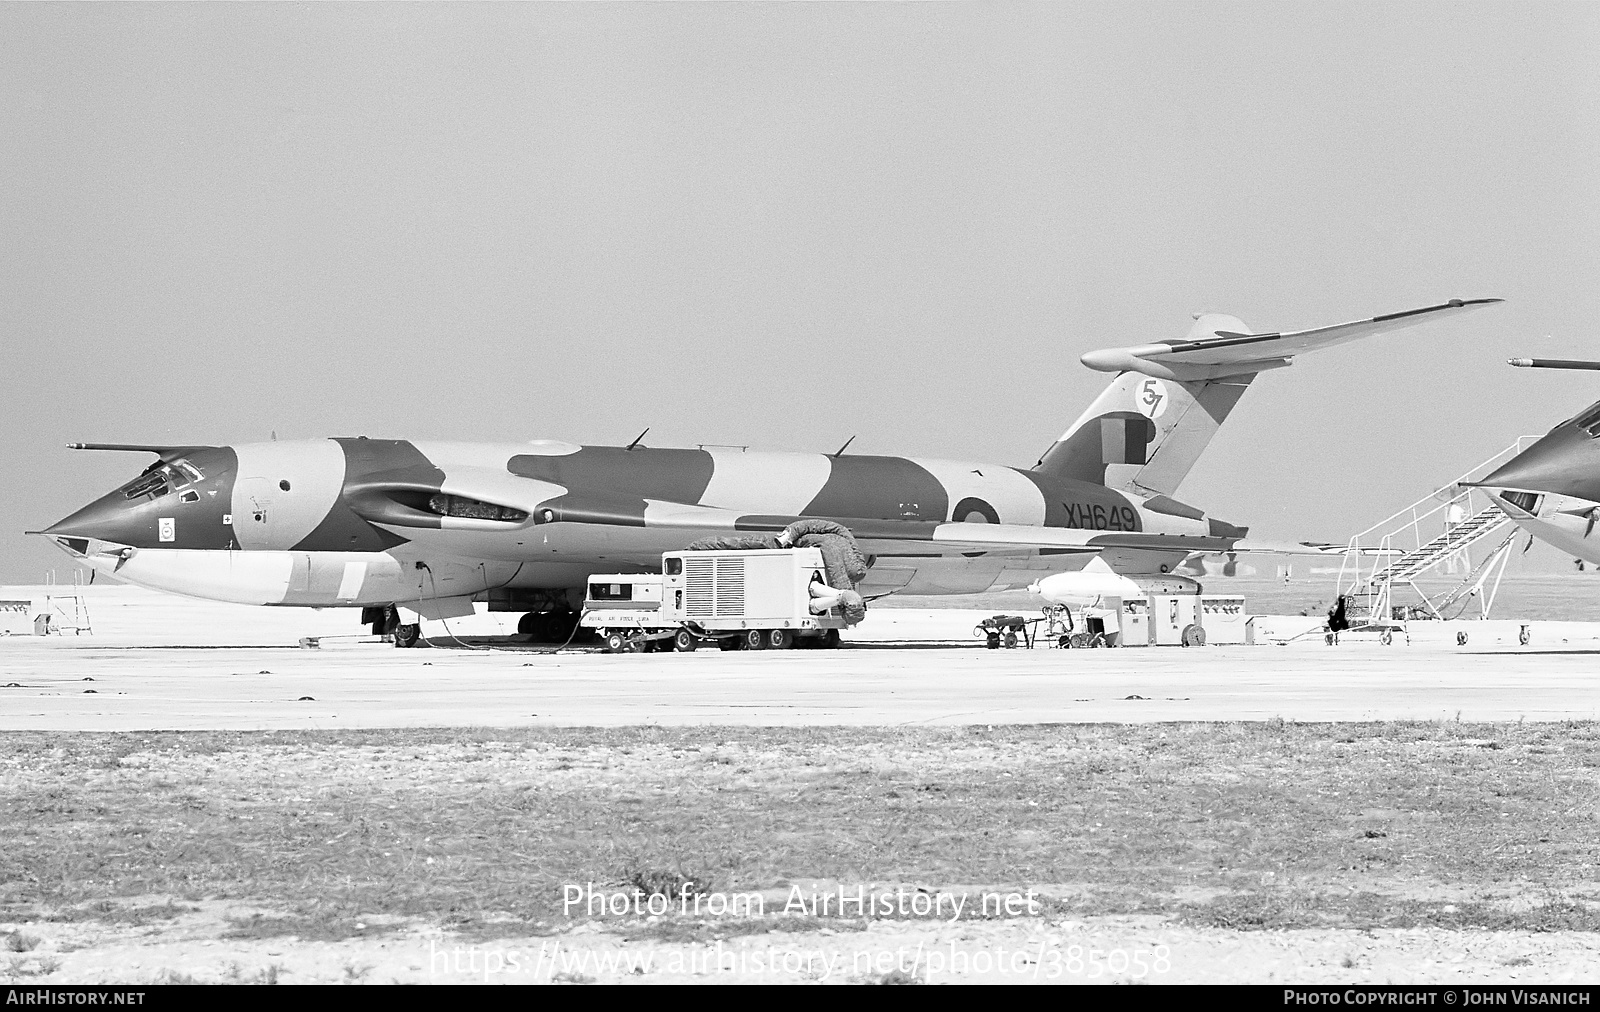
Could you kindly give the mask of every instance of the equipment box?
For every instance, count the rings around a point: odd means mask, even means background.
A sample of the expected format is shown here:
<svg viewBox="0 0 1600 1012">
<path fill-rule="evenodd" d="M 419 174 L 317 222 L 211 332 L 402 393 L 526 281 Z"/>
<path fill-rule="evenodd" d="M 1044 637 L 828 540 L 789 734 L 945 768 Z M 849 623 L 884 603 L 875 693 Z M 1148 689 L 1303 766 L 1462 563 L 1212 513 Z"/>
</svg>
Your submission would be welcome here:
<svg viewBox="0 0 1600 1012">
<path fill-rule="evenodd" d="M 1208 644 L 1243 644 L 1247 642 L 1247 629 L 1248 617 L 1245 612 L 1245 598 L 1235 596 L 1213 596 L 1203 595 L 1199 598 L 1201 615 L 1200 621 Z"/>
<path fill-rule="evenodd" d="M 1199 621 L 1197 596 L 1189 595 L 1176 596 L 1151 596 L 1150 621 L 1152 629 L 1150 642 L 1159 646 L 1184 646 L 1184 631 Z"/>
<path fill-rule="evenodd" d="M 1118 645 L 1124 647 L 1145 647 L 1151 644 L 1150 625 L 1150 603 L 1148 599 L 1125 599 L 1122 604 Z"/>
<path fill-rule="evenodd" d="M 31 635 L 35 633 L 34 620 L 35 606 L 31 600 L 0 600 L 0 635 Z"/>
</svg>

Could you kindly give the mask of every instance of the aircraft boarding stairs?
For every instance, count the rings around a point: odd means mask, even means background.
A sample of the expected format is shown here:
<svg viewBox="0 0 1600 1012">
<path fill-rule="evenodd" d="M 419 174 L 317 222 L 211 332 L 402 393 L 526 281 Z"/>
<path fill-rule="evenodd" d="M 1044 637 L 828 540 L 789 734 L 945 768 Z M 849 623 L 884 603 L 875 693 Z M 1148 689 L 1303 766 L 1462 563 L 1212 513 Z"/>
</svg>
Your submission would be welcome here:
<svg viewBox="0 0 1600 1012">
<path fill-rule="evenodd" d="M 1346 597 L 1346 616 L 1351 632 L 1379 632 L 1385 643 L 1411 619 L 1457 619 L 1476 600 L 1479 619 L 1488 617 L 1519 529 L 1490 497 L 1487 490 L 1460 485 L 1490 473 L 1538 437 L 1524 437 L 1429 496 L 1401 510 L 1350 539 L 1339 574 L 1337 594 Z M 1431 596 L 1417 581 L 1431 574 L 1459 578 L 1441 592 L 1435 584 Z M 1415 593 L 1418 603 L 1404 604 L 1394 601 L 1397 588 Z"/>
</svg>

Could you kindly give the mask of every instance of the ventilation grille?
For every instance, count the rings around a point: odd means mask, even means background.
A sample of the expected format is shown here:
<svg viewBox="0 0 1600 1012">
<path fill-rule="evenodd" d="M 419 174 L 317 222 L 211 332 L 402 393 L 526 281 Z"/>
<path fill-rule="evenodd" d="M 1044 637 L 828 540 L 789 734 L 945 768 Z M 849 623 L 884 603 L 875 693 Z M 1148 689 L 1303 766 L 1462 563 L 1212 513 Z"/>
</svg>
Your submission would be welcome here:
<svg viewBox="0 0 1600 1012">
<path fill-rule="evenodd" d="M 684 573 L 687 591 L 686 598 L 685 614 L 690 617 L 710 617 L 714 614 L 715 578 L 712 559 L 684 559 Z"/>
<path fill-rule="evenodd" d="M 745 560 L 741 558 L 716 559 L 716 615 L 721 616 L 742 616 L 745 608 Z"/>
<path fill-rule="evenodd" d="M 684 573 L 686 589 L 685 615 L 692 618 L 705 618 L 743 615 L 745 607 L 745 560 L 738 558 L 704 559 L 689 558 L 684 560 Z"/>
</svg>

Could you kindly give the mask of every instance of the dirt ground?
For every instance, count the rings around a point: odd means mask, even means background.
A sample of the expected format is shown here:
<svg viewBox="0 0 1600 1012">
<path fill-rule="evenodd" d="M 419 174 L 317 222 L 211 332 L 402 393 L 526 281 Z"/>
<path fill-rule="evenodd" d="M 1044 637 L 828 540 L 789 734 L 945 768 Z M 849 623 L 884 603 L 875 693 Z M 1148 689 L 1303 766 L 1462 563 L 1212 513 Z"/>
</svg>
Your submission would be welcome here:
<svg viewBox="0 0 1600 1012">
<path fill-rule="evenodd" d="M 11 733 L 0 761 L 0 980 L 15 983 L 288 983 L 694 981 L 928 982 L 1557 983 L 1600 980 L 1599 726 L 1592 724 L 1252 724 L 926 728 L 594 728 L 269 732 Z"/>
<path fill-rule="evenodd" d="M 863 930 L 774 931 L 699 942 L 625 941 L 622 935 L 587 923 L 557 934 L 476 941 L 423 924 L 371 926 L 372 936 L 312 942 L 291 937 L 245 940 L 225 937 L 247 909 L 210 901 L 160 926 L 118 926 L 99 923 L 25 923 L 0 926 L 39 939 L 32 952 L 0 955 L 0 976 L 14 983 L 346 983 L 854 983 L 1333 983 L 1585 983 L 1600 979 L 1600 938 L 1589 932 L 1467 931 L 1424 929 L 1240 931 L 1186 927 L 1159 917 L 1026 918 L 951 924 L 881 919 Z"/>
</svg>

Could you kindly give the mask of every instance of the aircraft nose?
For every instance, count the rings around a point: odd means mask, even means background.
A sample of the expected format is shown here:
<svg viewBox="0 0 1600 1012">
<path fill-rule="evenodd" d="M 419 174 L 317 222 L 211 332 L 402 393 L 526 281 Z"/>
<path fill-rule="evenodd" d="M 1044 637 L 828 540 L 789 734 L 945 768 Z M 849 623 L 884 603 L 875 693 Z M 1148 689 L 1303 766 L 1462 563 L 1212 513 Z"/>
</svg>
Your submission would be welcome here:
<svg viewBox="0 0 1600 1012">
<path fill-rule="evenodd" d="M 1576 425 L 1564 424 L 1556 428 L 1513 459 L 1474 485 L 1567 495 L 1594 501 L 1600 500 L 1600 441 Z"/>
<path fill-rule="evenodd" d="M 90 539 L 125 545 L 140 544 L 142 530 L 150 524 L 141 517 L 120 492 L 113 492 L 87 505 L 39 533 L 58 540 L 65 538 Z"/>
</svg>

